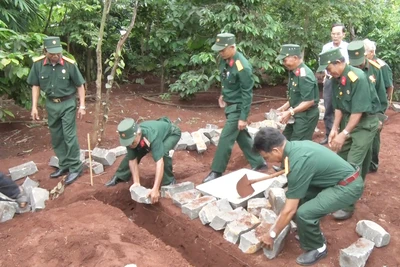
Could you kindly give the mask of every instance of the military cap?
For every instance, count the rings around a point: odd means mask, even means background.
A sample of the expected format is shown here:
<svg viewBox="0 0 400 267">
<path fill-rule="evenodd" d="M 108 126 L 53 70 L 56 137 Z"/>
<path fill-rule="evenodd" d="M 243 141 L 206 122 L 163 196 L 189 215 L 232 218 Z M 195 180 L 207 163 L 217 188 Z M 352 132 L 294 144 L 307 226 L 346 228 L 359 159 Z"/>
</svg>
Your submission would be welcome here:
<svg viewBox="0 0 400 267">
<path fill-rule="evenodd" d="M 134 140 L 137 134 L 139 126 L 136 122 L 135 124 L 135 120 L 130 118 L 127 118 L 120 122 L 117 128 L 118 131 L 120 136 L 120 144 L 123 146 L 130 146 Z"/>
<path fill-rule="evenodd" d="M 325 70 L 329 64 L 343 58 L 343 56 L 340 51 L 340 48 L 335 48 L 331 49 L 319 54 L 319 67 L 316 72 L 320 72 Z"/>
<path fill-rule="evenodd" d="M 350 43 L 349 44 L 347 50 L 348 50 L 349 60 L 349 64 L 353 66 L 358 66 L 362 65 L 365 61 L 365 51 L 364 42 L 359 40 L 360 41 L 353 41 Z"/>
<path fill-rule="evenodd" d="M 276 59 L 277 60 L 281 60 L 289 56 L 300 56 L 301 54 L 300 46 L 295 44 L 285 44 L 281 46 L 280 52 Z"/>
<path fill-rule="evenodd" d="M 62 48 L 60 40 L 60 39 L 61 38 L 52 36 L 44 39 L 44 47 L 47 51 L 48 52 L 53 54 L 60 53 L 62 52 Z"/>
<path fill-rule="evenodd" d="M 216 51 L 220 51 L 224 49 L 229 46 L 231 46 L 235 44 L 235 37 L 233 34 L 229 33 L 220 33 L 222 34 L 218 34 L 216 40 L 215 44 L 212 46 L 212 50 Z"/>
</svg>

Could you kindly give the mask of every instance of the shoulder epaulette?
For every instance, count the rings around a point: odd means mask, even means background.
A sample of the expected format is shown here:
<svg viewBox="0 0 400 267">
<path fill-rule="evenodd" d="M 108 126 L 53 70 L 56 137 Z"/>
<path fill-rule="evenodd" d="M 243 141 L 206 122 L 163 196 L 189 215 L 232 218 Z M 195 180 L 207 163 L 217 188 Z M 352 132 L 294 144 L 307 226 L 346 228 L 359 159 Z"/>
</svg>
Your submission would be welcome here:
<svg viewBox="0 0 400 267">
<path fill-rule="evenodd" d="M 381 67 L 385 66 L 386 64 L 386 62 L 378 58 L 376 61 Z"/>
<path fill-rule="evenodd" d="M 243 66 L 240 60 L 236 60 L 235 65 L 236 63 L 237 70 L 239 71 L 243 70 Z"/>
<path fill-rule="evenodd" d="M 65 56 L 62 56 L 63 59 L 72 64 L 76 64 L 76 61 Z"/>
<path fill-rule="evenodd" d="M 42 56 L 35 57 L 33 58 L 33 62 L 36 62 L 41 60 L 45 58 L 45 55 L 40 55 Z"/>
<path fill-rule="evenodd" d="M 358 78 L 358 77 L 353 71 L 349 71 L 348 74 L 348 76 L 352 82 L 355 82 Z"/>
<path fill-rule="evenodd" d="M 376 62 L 372 60 L 368 60 L 370 64 L 374 66 L 375 68 L 380 69 L 381 68 L 380 64 L 379 64 Z"/>
</svg>

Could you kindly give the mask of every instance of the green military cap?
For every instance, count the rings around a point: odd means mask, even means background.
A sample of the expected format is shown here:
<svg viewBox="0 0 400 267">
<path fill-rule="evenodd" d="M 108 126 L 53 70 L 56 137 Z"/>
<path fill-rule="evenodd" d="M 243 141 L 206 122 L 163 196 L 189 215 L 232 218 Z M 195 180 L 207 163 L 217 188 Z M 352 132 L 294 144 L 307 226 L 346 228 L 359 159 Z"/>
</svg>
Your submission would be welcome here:
<svg viewBox="0 0 400 267">
<path fill-rule="evenodd" d="M 48 52 L 53 54 L 60 53 L 62 52 L 62 48 L 60 40 L 60 39 L 61 38 L 52 36 L 44 39 L 44 47 L 47 51 Z"/>
<path fill-rule="evenodd" d="M 316 72 L 320 72 L 325 70 L 329 64 L 338 60 L 342 58 L 343 56 L 340 51 L 340 48 L 335 48 L 331 49 L 319 54 L 319 67 Z"/>
<path fill-rule="evenodd" d="M 292 56 L 297 55 L 295 56 L 300 56 L 301 54 L 300 46 L 295 44 L 285 44 L 281 46 L 280 52 L 276 59 L 277 60 L 281 60 L 287 57 L 288 56 Z"/>
<path fill-rule="evenodd" d="M 227 47 L 235 44 L 235 35 L 234 35 L 230 33 L 222 33 L 217 35 L 216 42 L 212 47 L 212 50 L 216 51 L 220 51 L 226 48 Z"/>
<path fill-rule="evenodd" d="M 120 122 L 117 128 L 118 131 L 120 136 L 120 144 L 123 146 L 130 146 L 135 138 L 137 134 L 139 126 L 136 122 L 135 124 L 135 120 L 130 118 L 127 118 Z"/>
<path fill-rule="evenodd" d="M 350 43 L 349 44 L 347 50 L 348 50 L 349 60 L 349 64 L 353 66 L 358 66 L 362 65 L 365 61 L 365 51 L 364 42 L 359 40 L 360 41 L 353 41 Z"/>
</svg>

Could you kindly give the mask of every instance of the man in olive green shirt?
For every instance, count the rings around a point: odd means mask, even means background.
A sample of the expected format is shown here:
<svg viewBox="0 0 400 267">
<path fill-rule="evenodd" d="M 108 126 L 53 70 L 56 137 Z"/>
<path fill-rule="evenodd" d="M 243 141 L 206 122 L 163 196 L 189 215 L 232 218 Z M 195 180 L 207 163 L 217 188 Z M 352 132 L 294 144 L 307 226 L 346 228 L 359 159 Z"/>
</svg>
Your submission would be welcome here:
<svg viewBox="0 0 400 267">
<path fill-rule="evenodd" d="M 252 140 L 247 130 L 247 119 L 250 111 L 253 93 L 254 81 L 252 75 L 252 68 L 250 64 L 240 52 L 236 51 L 235 36 L 229 33 L 217 34 L 216 42 L 211 49 L 218 51 L 221 58 L 219 66 L 221 77 L 222 93 L 218 100 L 219 106 L 225 109 L 225 113 L 227 120 L 220 137 L 216 153 L 213 160 L 210 173 L 202 182 L 207 182 L 219 178 L 225 170 L 229 161 L 234 143 L 237 141 L 245 156 L 254 170 L 266 169 L 267 165 L 261 156 L 257 155 L 251 150 L 252 144 Z"/>
<path fill-rule="evenodd" d="M 59 160 L 59 168 L 49 176 L 52 178 L 57 178 L 69 172 L 68 176 L 66 177 L 65 184 L 70 184 L 76 180 L 82 173 L 82 164 L 80 160 L 80 151 L 77 137 L 76 124 L 76 114 L 81 119 L 85 114 L 85 90 L 84 85 L 85 81 L 80 72 L 75 61 L 62 55 L 62 48 L 59 37 L 48 37 L 44 39 L 44 53 L 46 54 L 35 59 L 27 80 L 28 84 L 32 85 L 32 108 L 31 115 L 33 120 L 39 120 L 39 114 L 37 109 L 40 90 L 44 91 L 46 98 L 46 109 L 48 116 L 48 123 L 51 136 L 51 140 L 54 151 Z M 80 105 L 77 112 L 76 92 L 78 91 Z"/>
<path fill-rule="evenodd" d="M 374 139 L 372 147 L 372 160 L 369 169 L 370 172 L 376 172 L 378 169 L 379 160 L 380 142 L 380 133 L 382 129 L 384 121 L 387 117 L 384 114 L 389 106 L 388 99 L 390 102 L 393 91 L 393 76 L 392 71 L 388 64 L 382 60 L 376 57 L 375 52 L 376 48 L 375 43 L 368 39 L 364 40 L 365 55 L 368 60 L 371 64 L 375 66 L 375 69 L 379 69 L 382 75 L 382 79 L 384 84 L 384 94 L 381 90 L 378 95 L 381 102 L 381 108 L 379 113 L 381 126 L 378 131 Z M 378 82 L 376 79 L 376 85 Z"/>
<path fill-rule="evenodd" d="M 371 159 L 372 142 L 378 129 L 379 123 L 376 113 L 380 106 L 375 88 L 369 82 L 363 71 L 357 68 L 347 65 L 344 58 L 338 48 L 327 51 L 319 55 L 319 66 L 318 71 L 323 71 L 325 68 L 329 74 L 333 76 L 332 80 L 333 88 L 333 105 L 335 112 L 335 116 L 333 126 L 329 136 L 329 146 L 343 158 L 361 169 L 361 177 L 365 179 Z M 354 206 L 352 205 L 344 210 L 339 210 L 333 214 L 334 218 L 342 220 L 349 218 L 353 214 Z"/>
<path fill-rule="evenodd" d="M 272 249 L 275 239 L 294 217 L 297 224 L 297 230 L 301 247 L 306 252 L 297 257 L 296 263 L 302 265 L 310 265 L 314 264 L 327 255 L 326 241 L 320 230 L 320 219 L 330 213 L 353 204 L 361 197 L 364 186 L 363 181 L 359 174 L 359 168 L 352 165 L 327 148 L 311 141 L 287 141 L 279 130 L 268 127 L 261 128 L 254 138 L 253 149 L 261 154 L 267 161 L 280 162 L 288 161 L 289 171 L 287 175 L 288 185 L 286 193 L 286 202 L 276 221 L 262 238 L 262 242 L 266 245 L 267 249 Z"/>
<path fill-rule="evenodd" d="M 156 163 L 156 169 L 154 185 L 149 194 L 151 198 L 152 203 L 158 202 L 159 198 L 159 190 L 161 185 L 167 185 L 174 184 L 176 181 L 173 174 L 172 157 L 169 150 L 173 150 L 180 139 L 181 135 L 181 130 L 166 117 L 156 120 L 145 121 L 138 124 L 132 119 L 124 119 L 118 126 L 118 130 L 120 137 L 120 144 L 127 147 L 127 154 L 121 163 L 113 177 L 104 185 L 109 186 L 113 186 L 120 182 L 129 181 L 133 175 L 133 186 L 140 186 L 139 164 L 142 158 L 150 152 L 153 159 Z"/>
<path fill-rule="evenodd" d="M 288 89 L 288 100 L 284 105 L 277 109 L 278 111 L 282 111 L 281 118 L 281 123 L 286 124 L 283 134 L 288 141 L 307 140 L 311 140 L 319 119 L 319 111 L 318 107 L 319 97 L 319 91 L 317 81 L 313 72 L 303 63 L 300 46 L 295 44 L 286 44 L 281 47 L 279 55 L 277 56 L 277 60 L 283 60 L 283 65 L 289 70 Z M 278 172 L 282 167 L 272 166 Z M 292 117 L 295 122 L 289 122 Z"/>
</svg>

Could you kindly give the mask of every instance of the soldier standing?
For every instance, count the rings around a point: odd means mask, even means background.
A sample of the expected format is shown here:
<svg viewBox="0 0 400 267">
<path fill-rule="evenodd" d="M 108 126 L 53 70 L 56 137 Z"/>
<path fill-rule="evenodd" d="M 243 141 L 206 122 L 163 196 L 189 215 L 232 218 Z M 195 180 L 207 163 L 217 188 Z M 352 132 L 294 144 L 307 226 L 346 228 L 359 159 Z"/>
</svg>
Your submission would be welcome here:
<svg viewBox="0 0 400 267">
<path fill-rule="evenodd" d="M 77 137 L 76 122 L 76 117 L 81 118 L 86 114 L 85 109 L 85 90 L 84 85 L 85 81 L 80 72 L 75 61 L 62 55 L 62 48 L 59 37 L 48 37 L 44 39 L 44 53 L 46 54 L 35 59 L 27 80 L 28 84 L 32 85 L 32 108 L 31 115 L 33 120 L 40 120 L 37 107 L 40 93 L 40 89 L 46 94 L 46 101 L 45 105 L 48 116 L 48 124 L 51 135 L 51 140 L 54 151 L 59 160 L 59 168 L 54 172 L 50 174 L 50 178 L 57 178 L 69 172 L 68 176 L 66 177 L 65 184 L 70 184 L 76 180 L 82 173 L 82 163 L 80 160 L 80 150 Z M 78 91 L 80 105 L 77 112 L 76 92 Z"/>
<path fill-rule="evenodd" d="M 210 173 L 202 182 L 207 182 L 213 180 L 221 176 L 224 171 L 225 171 L 230 158 L 233 145 L 237 141 L 246 158 L 254 170 L 266 169 L 267 165 L 261 156 L 252 151 L 252 140 L 246 128 L 252 100 L 254 82 L 252 68 L 250 64 L 240 52 L 236 51 L 235 36 L 229 33 L 217 34 L 216 42 L 212 47 L 213 51 L 218 51 L 221 58 L 219 68 L 221 75 L 222 93 L 218 100 L 219 106 L 224 109 L 227 120 L 221 134 L 216 153 L 213 160 Z"/>
</svg>

